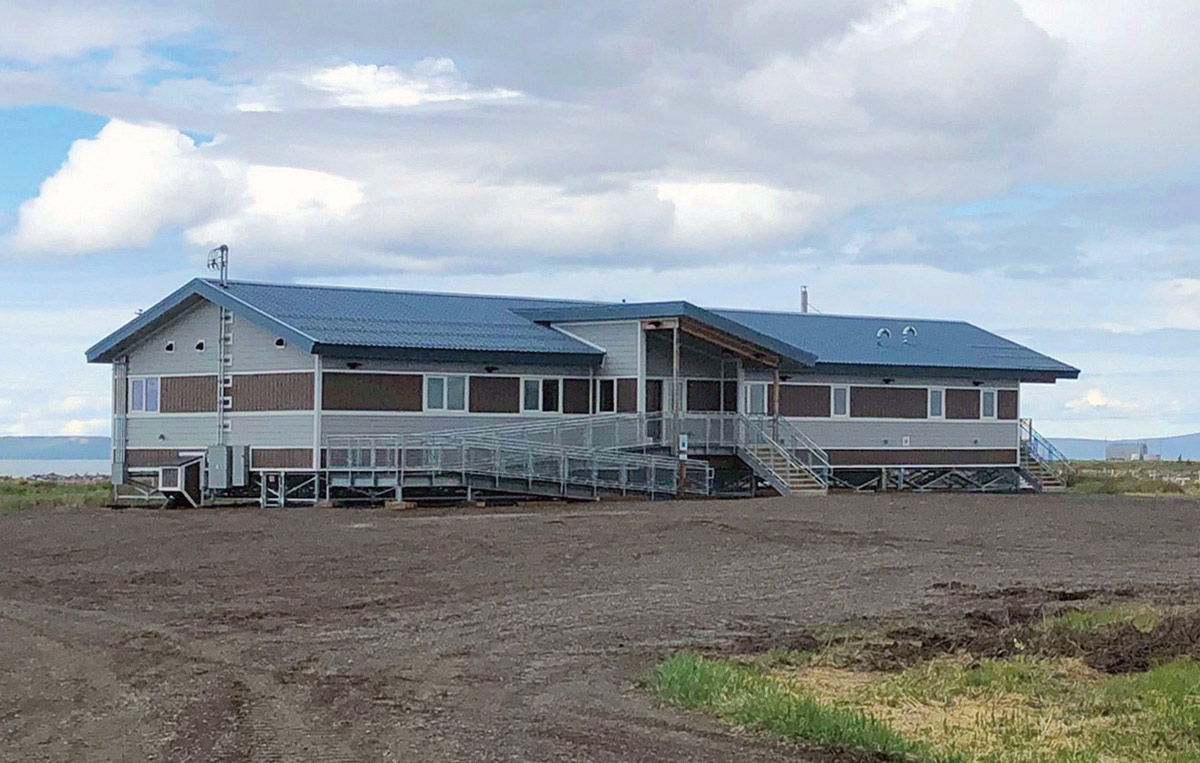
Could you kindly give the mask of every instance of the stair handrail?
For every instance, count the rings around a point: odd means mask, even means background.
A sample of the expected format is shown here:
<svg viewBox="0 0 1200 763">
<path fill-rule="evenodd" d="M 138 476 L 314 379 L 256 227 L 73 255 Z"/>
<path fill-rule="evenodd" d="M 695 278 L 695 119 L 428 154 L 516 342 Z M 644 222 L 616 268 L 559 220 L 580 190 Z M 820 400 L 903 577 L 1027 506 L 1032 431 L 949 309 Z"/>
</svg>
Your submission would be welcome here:
<svg viewBox="0 0 1200 763">
<path fill-rule="evenodd" d="M 738 417 L 739 425 L 739 445 L 752 457 L 762 463 L 746 446 L 749 441 L 748 434 L 753 434 L 782 454 L 792 467 L 807 473 L 824 489 L 828 489 L 830 469 L 827 454 L 806 436 L 796 439 L 798 446 L 788 447 L 769 432 L 764 422 L 771 421 L 776 432 L 782 429 L 773 425 L 784 420 L 771 417 L 752 418 L 741 413 Z M 798 449 L 816 457 L 819 464 L 815 467 L 799 459 L 795 454 Z M 802 434 L 794 426 L 788 434 Z M 805 441 L 811 444 L 811 448 Z"/>
<path fill-rule="evenodd" d="M 1026 453 L 1031 457 L 1042 463 L 1061 476 L 1065 476 L 1071 473 L 1070 459 L 1048 439 L 1034 429 L 1032 419 L 1020 419 L 1020 439 Z"/>
</svg>

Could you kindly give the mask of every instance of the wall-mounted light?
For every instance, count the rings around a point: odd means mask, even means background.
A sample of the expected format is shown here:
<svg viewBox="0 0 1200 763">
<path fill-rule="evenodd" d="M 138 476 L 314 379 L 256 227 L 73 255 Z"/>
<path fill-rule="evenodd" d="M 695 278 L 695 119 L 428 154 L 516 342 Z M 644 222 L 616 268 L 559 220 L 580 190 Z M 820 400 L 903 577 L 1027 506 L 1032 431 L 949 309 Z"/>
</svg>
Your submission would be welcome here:
<svg viewBox="0 0 1200 763">
<path fill-rule="evenodd" d="M 972 380 L 972 385 L 977 387 L 981 386 L 983 382 L 978 380 L 974 380 L 973 382 Z"/>
<path fill-rule="evenodd" d="M 891 384 L 895 381 L 894 378 L 883 378 L 882 380 L 883 384 Z"/>
<path fill-rule="evenodd" d="M 496 366 L 485 366 L 485 372 L 490 374 L 500 369 Z"/>
<path fill-rule="evenodd" d="M 652 328 L 657 329 L 662 327 L 662 321 L 656 321 L 650 321 L 648 325 Z"/>
<path fill-rule="evenodd" d="M 791 378 L 793 378 L 789 375 L 782 375 L 779 377 L 781 381 L 787 381 Z"/>
<path fill-rule="evenodd" d="M 358 369 L 363 365 L 359 362 L 355 362 L 351 361 L 346 363 L 346 367 L 350 369 Z"/>
</svg>

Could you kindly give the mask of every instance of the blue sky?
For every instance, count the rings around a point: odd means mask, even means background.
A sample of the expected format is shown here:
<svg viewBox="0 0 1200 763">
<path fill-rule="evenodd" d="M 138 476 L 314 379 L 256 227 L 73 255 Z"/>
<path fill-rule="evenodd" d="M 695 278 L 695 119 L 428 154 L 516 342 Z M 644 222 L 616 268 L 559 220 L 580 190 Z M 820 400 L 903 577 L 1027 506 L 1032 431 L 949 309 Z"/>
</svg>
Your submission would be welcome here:
<svg viewBox="0 0 1200 763">
<path fill-rule="evenodd" d="M 428 3 L 291 2 L 284 14 L 272 3 L 0 2 L 0 184 L 0 315 L 11 328 L 0 341 L 0 434 L 107 433 L 108 369 L 84 364 L 83 349 L 203 269 L 204 252 L 220 242 L 232 246 L 234 277 L 604 299 L 685 299 L 712 306 L 795 309 L 803 283 L 820 311 L 965 319 L 1083 368 L 1079 381 L 1029 387 L 1022 410 L 1051 435 L 1105 437 L 1165 435 L 1200 431 L 1200 176 L 1200 54 L 1193 40 L 1200 9 L 1179 0 L 1144 5 L 1112 0 L 748 0 L 738 3 L 547 4 L 515 10 L 464 1 L 453 11 Z"/>
</svg>

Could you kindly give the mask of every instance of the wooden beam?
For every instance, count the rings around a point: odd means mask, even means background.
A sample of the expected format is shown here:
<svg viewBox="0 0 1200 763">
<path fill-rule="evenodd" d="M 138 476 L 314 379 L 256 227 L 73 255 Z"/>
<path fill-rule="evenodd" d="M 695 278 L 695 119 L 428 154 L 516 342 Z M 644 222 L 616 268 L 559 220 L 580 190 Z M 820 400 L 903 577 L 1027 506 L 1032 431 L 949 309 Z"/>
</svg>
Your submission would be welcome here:
<svg viewBox="0 0 1200 763">
<path fill-rule="evenodd" d="M 777 367 L 780 362 L 780 357 L 753 344 L 740 339 L 720 330 L 683 316 L 680 320 L 680 329 L 690 335 L 770 367 Z"/>
</svg>

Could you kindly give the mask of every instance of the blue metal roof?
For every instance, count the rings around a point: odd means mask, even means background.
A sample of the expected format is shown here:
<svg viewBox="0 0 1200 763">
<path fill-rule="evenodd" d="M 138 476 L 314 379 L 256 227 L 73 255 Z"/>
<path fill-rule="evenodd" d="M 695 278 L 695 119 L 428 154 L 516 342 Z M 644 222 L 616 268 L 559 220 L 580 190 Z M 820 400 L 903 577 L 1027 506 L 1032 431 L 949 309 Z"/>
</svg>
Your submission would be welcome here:
<svg viewBox="0 0 1200 763">
<path fill-rule="evenodd" d="M 520 310 L 519 314 L 538 321 L 550 323 L 564 323 L 590 321 L 633 320 L 684 316 L 698 321 L 805 366 L 812 365 L 817 359 L 816 355 L 777 336 L 767 334 L 743 323 L 685 301 L 630 303 L 596 303 L 557 307 L 543 307 Z"/>
<path fill-rule="evenodd" d="M 88 362 L 111 362 L 144 334 L 207 299 L 283 337 L 307 352 L 340 356 L 381 356 L 433 360 L 505 360 L 535 364 L 598 364 L 604 352 L 543 324 L 686 316 L 782 356 L 794 364 L 827 373 L 861 373 L 867 368 L 897 375 L 944 372 L 1040 381 L 1078 377 L 1079 370 L 965 322 L 701 308 L 685 301 L 626 304 L 243 282 L 230 282 L 226 288 L 206 279 L 195 279 L 87 351 Z M 911 326 L 916 332 L 905 341 L 905 328 Z M 890 335 L 879 339 L 879 329 L 887 329 Z"/>
<path fill-rule="evenodd" d="M 803 347 L 817 355 L 817 370 L 831 372 L 864 366 L 887 368 L 982 370 L 1022 373 L 1032 381 L 1036 377 L 1076 378 L 1078 369 L 968 323 L 960 321 L 810 314 L 719 309 L 712 312 L 780 340 Z M 916 333 L 905 341 L 905 327 L 912 327 Z M 885 328 L 888 335 L 881 339 L 878 332 Z"/>
<path fill-rule="evenodd" d="M 366 354 L 444 360 L 502 358 L 551 363 L 598 363 L 604 353 L 590 345 L 518 315 L 514 310 L 538 307 L 558 307 L 574 304 L 566 301 L 296 285 L 231 282 L 224 288 L 211 281 L 197 278 L 88 351 L 90 362 L 109 362 L 144 331 L 175 316 L 197 297 L 208 299 L 280 335 L 307 352 L 338 355 Z"/>
</svg>

